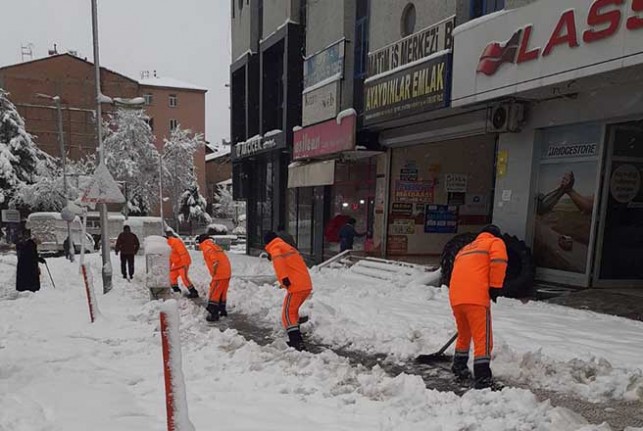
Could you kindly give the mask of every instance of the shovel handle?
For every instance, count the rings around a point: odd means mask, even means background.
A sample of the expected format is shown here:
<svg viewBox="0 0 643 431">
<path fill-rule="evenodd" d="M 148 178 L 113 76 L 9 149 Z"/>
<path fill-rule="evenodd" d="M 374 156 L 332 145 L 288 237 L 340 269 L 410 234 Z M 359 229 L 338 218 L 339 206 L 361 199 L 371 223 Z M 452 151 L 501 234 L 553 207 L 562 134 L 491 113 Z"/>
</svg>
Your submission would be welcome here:
<svg viewBox="0 0 643 431">
<path fill-rule="evenodd" d="M 457 339 L 458 335 L 457 331 L 452 337 L 436 354 L 437 355 L 442 355 L 451 345 Z"/>
</svg>

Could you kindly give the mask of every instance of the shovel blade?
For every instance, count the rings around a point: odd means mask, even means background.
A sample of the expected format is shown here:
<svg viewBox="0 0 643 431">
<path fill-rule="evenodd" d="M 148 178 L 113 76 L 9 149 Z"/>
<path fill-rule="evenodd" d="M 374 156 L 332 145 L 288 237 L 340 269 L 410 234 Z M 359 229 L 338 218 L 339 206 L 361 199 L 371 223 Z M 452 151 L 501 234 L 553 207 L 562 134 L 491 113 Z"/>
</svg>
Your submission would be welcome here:
<svg viewBox="0 0 643 431">
<path fill-rule="evenodd" d="M 425 364 L 444 363 L 451 362 L 453 358 L 451 356 L 440 353 L 435 353 L 431 354 L 423 354 L 418 356 L 415 360 L 416 363 L 421 364 Z"/>
</svg>

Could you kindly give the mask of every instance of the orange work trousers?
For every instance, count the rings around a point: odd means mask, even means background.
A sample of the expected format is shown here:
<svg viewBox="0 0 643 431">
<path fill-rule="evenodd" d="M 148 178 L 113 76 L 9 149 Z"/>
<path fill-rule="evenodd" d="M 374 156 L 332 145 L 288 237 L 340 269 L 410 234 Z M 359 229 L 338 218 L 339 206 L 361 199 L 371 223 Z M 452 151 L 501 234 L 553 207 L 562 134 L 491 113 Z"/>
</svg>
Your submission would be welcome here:
<svg viewBox="0 0 643 431">
<path fill-rule="evenodd" d="M 193 286 L 191 281 L 188 276 L 188 272 L 189 266 L 182 266 L 171 270 L 170 273 L 170 278 L 171 286 L 178 286 L 178 279 L 180 278 L 187 289 Z"/>
<path fill-rule="evenodd" d="M 453 306 L 453 310 L 458 332 L 455 349 L 458 356 L 468 356 L 470 347 L 471 340 L 473 339 L 474 347 L 474 358 L 479 360 L 482 359 L 490 359 L 493 346 L 493 341 L 490 308 L 481 305 L 471 304 L 462 304 Z"/>
<path fill-rule="evenodd" d="M 227 292 L 229 287 L 230 279 L 222 279 L 214 280 L 216 279 L 211 280 L 208 299 L 210 303 L 225 303 L 227 299 Z"/>
<path fill-rule="evenodd" d="M 299 327 L 299 310 L 301 306 L 311 293 L 311 290 L 298 292 L 290 293 L 289 291 L 284 299 L 282 310 L 282 323 L 284 328 L 288 331 L 300 328 Z"/>
</svg>

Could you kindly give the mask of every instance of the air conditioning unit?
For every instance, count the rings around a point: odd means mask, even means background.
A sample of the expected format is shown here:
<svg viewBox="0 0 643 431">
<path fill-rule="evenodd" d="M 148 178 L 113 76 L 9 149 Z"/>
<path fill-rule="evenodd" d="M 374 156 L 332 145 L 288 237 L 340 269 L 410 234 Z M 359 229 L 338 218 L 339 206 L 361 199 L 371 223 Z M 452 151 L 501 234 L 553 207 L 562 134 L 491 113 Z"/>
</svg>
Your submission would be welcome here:
<svg viewBox="0 0 643 431">
<path fill-rule="evenodd" d="M 505 103 L 502 103 L 492 106 L 488 109 L 487 120 L 487 132 L 492 133 L 505 133 L 510 132 L 512 133 L 519 132 L 522 125 L 526 120 L 526 106 L 524 103 L 514 102 L 509 102 Z"/>
</svg>

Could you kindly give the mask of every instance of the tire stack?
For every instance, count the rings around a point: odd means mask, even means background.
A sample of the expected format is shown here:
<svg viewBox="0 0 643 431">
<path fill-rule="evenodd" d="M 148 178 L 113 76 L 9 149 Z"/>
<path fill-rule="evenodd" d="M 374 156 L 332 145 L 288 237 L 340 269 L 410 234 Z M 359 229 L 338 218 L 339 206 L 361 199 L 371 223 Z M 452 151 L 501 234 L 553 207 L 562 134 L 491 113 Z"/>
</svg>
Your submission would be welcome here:
<svg viewBox="0 0 643 431">
<path fill-rule="evenodd" d="M 502 238 L 505 243 L 509 259 L 506 276 L 503 287 L 503 296 L 513 298 L 520 298 L 533 297 L 535 294 L 535 265 L 530 248 L 523 241 L 512 235 L 503 234 Z M 455 236 L 446 244 L 441 255 L 441 284 L 448 286 L 453 268 L 455 257 L 463 247 L 474 241 L 478 234 L 476 233 L 464 233 Z"/>
</svg>

